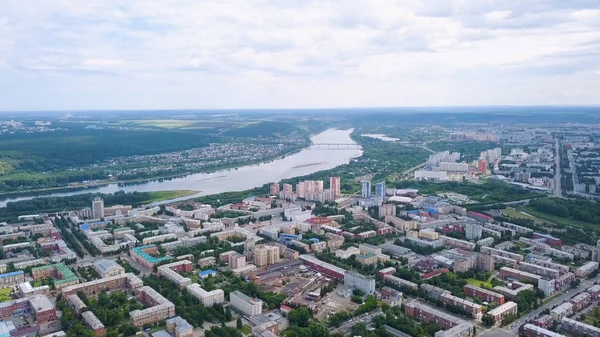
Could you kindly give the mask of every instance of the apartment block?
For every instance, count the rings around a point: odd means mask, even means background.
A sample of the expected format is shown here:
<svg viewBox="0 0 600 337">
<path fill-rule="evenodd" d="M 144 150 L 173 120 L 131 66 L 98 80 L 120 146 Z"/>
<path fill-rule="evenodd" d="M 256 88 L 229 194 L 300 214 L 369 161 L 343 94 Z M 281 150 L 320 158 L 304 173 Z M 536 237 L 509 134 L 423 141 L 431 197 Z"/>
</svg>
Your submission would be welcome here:
<svg viewBox="0 0 600 337">
<path fill-rule="evenodd" d="M 224 303 L 225 299 L 224 293 L 222 289 L 216 289 L 211 291 L 207 291 L 203 289 L 200 285 L 196 283 L 192 283 L 186 287 L 186 288 L 190 294 L 198 299 L 205 307 L 209 307 L 215 304 Z"/>
<path fill-rule="evenodd" d="M 80 298 L 77 294 L 72 294 L 67 296 L 66 297 L 66 301 L 67 303 L 76 314 L 80 314 L 84 311 L 83 310 L 87 308 L 87 306 Z"/>
<path fill-rule="evenodd" d="M 443 242 L 445 245 L 453 247 L 472 251 L 473 250 L 475 249 L 476 244 L 472 242 L 467 241 L 453 238 L 445 236 L 440 236 L 440 238 Z"/>
<path fill-rule="evenodd" d="M 38 323 L 43 323 L 53 321 L 55 321 L 57 318 L 55 307 L 53 303 L 45 296 L 37 295 L 29 299 L 29 304 L 35 318 Z"/>
<path fill-rule="evenodd" d="M 245 315 L 249 316 L 253 316 L 262 314 L 262 307 L 263 303 L 260 299 L 251 298 L 244 294 L 239 291 L 235 291 L 230 294 L 230 302 L 233 307 L 241 312 Z"/>
<path fill-rule="evenodd" d="M 530 273 L 523 271 L 510 268 L 506 267 L 502 267 L 500 270 L 500 277 L 504 279 L 513 279 L 517 280 L 521 282 L 528 281 L 538 282 L 538 280 L 542 278 L 541 276 Z"/>
<path fill-rule="evenodd" d="M 565 317 L 561 319 L 560 324 L 561 328 L 564 330 L 574 334 L 575 335 L 579 336 L 600 337 L 600 328 Z"/>
<path fill-rule="evenodd" d="M 517 294 L 523 291 L 528 290 L 533 290 L 534 286 L 530 284 L 527 284 L 516 281 L 515 281 L 511 283 L 509 287 L 497 286 L 492 289 L 494 291 L 504 295 L 506 298 L 513 299 L 517 296 Z"/>
<path fill-rule="evenodd" d="M 211 256 L 211 257 L 202 258 L 198 260 L 198 266 L 202 268 L 203 267 L 212 266 L 216 264 L 216 258 Z"/>
<path fill-rule="evenodd" d="M 573 306 L 573 312 L 577 312 L 588 306 L 591 302 L 591 295 L 587 292 L 581 292 L 569 300 L 569 301 Z"/>
<path fill-rule="evenodd" d="M 406 315 L 419 321 L 436 323 L 442 330 L 447 330 L 435 334 L 436 337 L 447 336 L 467 337 L 472 335 L 474 326 L 467 322 L 457 318 L 437 309 L 424 304 L 417 300 L 413 300 L 405 305 L 405 311 Z M 454 327 L 459 327 L 450 333 L 449 333 Z"/>
<path fill-rule="evenodd" d="M 66 287 L 77 284 L 79 283 L 79 279 L 66 265 L 62 263 L 38 267 L 32 269 L 32 276 L 34 280 L 38 280 L 44 278 L 54 278 L 55 289 L 58 291 Z"/>
<path fill-rule="evenodd" d="M 83 320 L 85 325 L 90 329 L 94 331 L 95 336 L 105 336 L 106 334 L 106 328 L 102 322 L 98 319 L 94 313 L 90 311 L 86 311 L 81 314 L 81 316 Z"/>
<path fill-rule="evenodd" d="M 482 299 L 482 301 L 491 302 L 495 303 L 499 305 L 503 305 L 505 303 L 505 299 L 504 295 L 482 288 L 468 284 L 464 286 L 464 291 L 465 295 L 473 297 L 478 297 Z"/>
<path fill-rule="evenodd" d="M 233 269 L 237 269 L 242 268 L 246 266 L 246 258 L 245 256 L 238 253 L 235 253 L 228 256 L 228 263 L 230 268 Z"/>
<path fill-rule="evenodd" d="M 160 257 L 158 253 L 158 248 L 155 244 L 151 244 L 137 247 L 131 249 L 130 255 L 136 262 L 145 267 L 152 270 L 155 265 L 170 259 L 167 257 Z"/>
<path fill-rule="evenodd" d="M 496 255 L 508 258 L 519 261 L 523 261 L 525 259 L 522 255 L 490 247 L 481 247 L 481 253 L 494 256 L 495 255 Z"/>
<path fill-rule="evenodd" d="M 559 270 L 546 267 L 526 262 L 520 262 L 518 268 L 523 271 L 535 274 L 544 277 L 555 279 L 561 275 Z"/>
<path fill-rule="evenodd" d="M 526 336 L 531 337 L 566 337 L 565 335 L 557 333 L 535 325 L 529 323 L 524 325 L 524 332 Z"/>
<path fill-rule="evenodd" d="M 159 276 L 163 277 L 176 284 L 180 290 L 185 288 L 188 285 L 192 283 L 192 281 L 190 278 L 182 276 L 179 272 L 186 272 L 188 273 L 193 271 L 193 262 L 186 260 L 181 260 L 175 262 L 159 266 L 157 269 Z"/>
<path fill-rule="evenodd" d="M 560 321 L 561 319 L 574 313 L 573 306 L 574 305 L 569 302 L 565 302 L 554 308 L 550 311 L 550 316 L 556 321 Z"/>
<path fill-rule="evenodd" d="M 16 285 L 24 282 L 25 280 L 23 271 L 19 270 L 20 271 L 16 271 L 7 273 L 0 274 L 0 288 L 5 288 L 12 287 Z"/>
<path fill-rule="evenodd" d="M 177 317 L 170 318 L 166 320 L 166 331 L 171 335 L 175 337 L 193 337 L 193 326 L 186 320 L 179 316 L 175 316 Z"/>
<path fill-rule="evenodd" d="M 126 274 L 104 278 L 83 283 L 69 286 L 63 288 L 62 291 L 63 296 L 66 297 L 72 294 L 75 294 L 80 291 L 84 293 L 87 296 L 94 296 L 103 290 L 129 289 L 131 291 L 136 294 L 143 285 L 143 281 L 133 274 L 131 272 Z"/>
<path fill-rule="evenodd" d="M 482 315 L 482 306 L 473 302 L 469 301 L 447 293 L 440 295 L 440 298 L 443 303 L 450 305 L 459 307 L 471 314 L 473 318 L 477 319 L 481 319 Z"/>
<path fill-rule="evenodd" d="M 142 286 L 139 291 L 139 298 L 147 307 L 146 309 L 130 311 L 130 321 L 133 326 L 142 326 L 156 323 L 171 317 L 175 316 L 175 305 L 157 292 L 152 288 L 148 286 Z"/>
<path fill-rule="evenodd" d="M 351 258 L 349 257 L 353 255 L 357 256 L 361 253 L 359 248 L 355 247 L 350 247 L 345 250 L 339 249 L 335 251 L 336 258 L 337 257 L 338 257 L 342 259 L 346 259 Z"/>
<path fill-rule="evenodd" d="M 384 275 L 384 280 L 390 283 L 401 287 L 405 287 L 412 290 L 417 291 L 419 286 L 415 283 L 399 278 L 393 275 Z"/>
<path fill-rule="evenodd" d="M 576 269 L 575 271 L 575 275 L 580 278 L 585 278 L 589 276 L 592 272 L 598 269 L 598 262 L 591 261 Z"/>
<path fill-rule="evenodd" d="M 494 325 L 500 325 L 505 318 L 512 315 L 516 315 L 518 310 L 518 305 L 514 302 L 510 301 L 503 304 L 498 307 L 487 312 L 487 314 L 494 319 Z"/>
</svg>

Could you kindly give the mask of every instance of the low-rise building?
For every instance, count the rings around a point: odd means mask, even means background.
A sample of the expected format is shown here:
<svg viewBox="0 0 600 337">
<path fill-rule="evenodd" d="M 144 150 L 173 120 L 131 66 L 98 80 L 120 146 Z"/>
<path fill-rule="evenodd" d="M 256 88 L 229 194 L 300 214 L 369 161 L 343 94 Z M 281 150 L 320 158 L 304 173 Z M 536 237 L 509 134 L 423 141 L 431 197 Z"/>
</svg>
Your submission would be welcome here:
<svg viewBox="0 0 600 337">
<path fill-rule="evenodd" d="M 440 297 L 443 303 L 461 308 L 472 315 L 473 318 L 477 319 L 481 319 L 482 315 L 482 306 L 473 302 L 466 300 L 448 293 L 443 293 Z"/>
<path fill-rule="evenodd" d="M 335 251 L 335 256 L 340 258 L 343 259 L 347 259 L 351 257 L 353 255 L 357 256 L 360 255 L 360 251 L 359 248 L 355 247 L 349 247 L 345 250 L 339 249 Z"/>
<path fill-rule="evenodd" d="M 504 295 L 482 288 L 468 284 L 464 286 L 464 291 L 465 295 L 473 297 L 479 297 L 483 301 L 496 303 L 498 305 L 502 305 L 505 303 L 505 299 Z"/>
<path fill-rule="evenodd" d="M 159 276 L 163 277 L 176 284 L 179 289 L 184 289 L 188 285 L 192 283 L 191 279 L 187 277 L 182 276 L 179 272 L 183 271 L 189 273 L 193 271 L 193 262 L 186 260 L 181 260 L 175 262 L 159 266 L 157 269 Z"/>
<path fill-rule="evenodd" d="M 142 286 L 139 291 L 139 298 L 147 307 L 146 309 L 130 311 L 130 320 L 132 325 L 137 326 L 141 326 L 153 324 L 164 320 L 171 317 L 175 316 L 175 305 L 152 288 L 148 286 Z"/>
<path fill-rule="evenodd" d="M 209 257 L 202 258 L 198 260 L 198 266 L 201 268 L 209 266 L 212 266 L 216 264 L 216 258 L 211 256 Z"/>
<path fill-rule="evenodd" d="M 106 328 L 104 324 L 98 319 L 94 313 L 90 311 L 86 311 L 81 314 L 81 316 L 85 324 L 89 329 L 93 330 L 96 336 L 105 336 L 106 334 Z"/>
<path fill-rule="evenodd" d="M 175 337 L 193 337 L 193 326 L 180 316 L 175 316 L 177 317 L 170 318 L 166 320 L 166 331 L 170 334 Z"/>
<path fill-rule="evenodd" d="M 200 285 L 196 283 L 191 283 L 186 288 L 191 295 L 195 297 L 206 307 L 210 307 L 214 304 L 224 303 L 225 299 L 224 293 L 222 289 L 216 289 L 211 291 L 207 291 L 203 289 Z"/>
<path fill-rule="evenodd" d="M 569 316 L 574 313 L 573 309 L 573 305 L 569 302 L 565 302 L 550 311 L 550 315 L 555 321 L 559 321 L 563 318 Z"/>
<path fill-rule="evenodd" d="M 457 318 L 437 309 L 424 304 L 417 300 L 413 300 L 405 305 L 405 312 L 407 316 L 424 322 L 430 322 L 435 323 L 444 331 L 438 331 L 435 335 L 435 337 L 451 337 L 449 336 L 464 337 L 471 336 L 473 333 L 473 325 L 467 322 Z"/>
<path fill-rule="evenodd" d="M 23 283 L 25 279 L 24 276 L 24 272 L 21 270 L 17 271 L 16 271 L 0 274 L 0 288 L 3 288 L 12 287 L 18 284 Z"/>
<path fill-rule="evenodd" d="M 591 295 L 587 292 L 581 292 L 569 300 L 569 301 L 573 306 L 573 312 L 577 312 L 588 306 L 591 302 Z"/>
<path fill-rule="evenodd" d="M 561 319 L 560 325 L 562 329 L 578 336 L 600 337 L 600 328 L 596 327 L 592 325 L 588 324 L 565 317 Z"/>
<path fill-rule="evenodd" d="M 565 335 L 554 332 L 538 326 L 528 323 L 524 325 L 524 332 L 526 336 L 531 337 L 566 337 Z"/>
<path fill-rule="evenodd" d="M 500 276 L 504 279 L 512 279 L 517 280 L 521 282 L 530 281 L 537 283 L 539 279 L 543 278 L 541 276 L 526 272 L 506 267 L 502 267 L 500 270 Z"/>
<path fill-rule="evenodd" d="M 495 325 L 500 325 L 505 318 L 512 315 L 516 315 L 518 310 L 518 305 L 514 302 L 510 301 L 503 304 L 498 307 L 487 312 L 487 316 L 488 315 L 493 318 Z"/>
<path fill-rule="evenodd" d="M 116 262 L 112 260 L 102 259 L 103 260 L 98 260 L 94 262 L 94 266 L 101 278 L 104 278 L 118 275 L 125 274 L 125 269 Z"/>
<path fill-rule="evenodd" d="M 598 262 L 592 261 L 589 262 L 580 267 L 575 270 L 575 275 L 580 278 L 585 278 L 589 276 L 592 272 L 598 269 Z"/>
</svg>

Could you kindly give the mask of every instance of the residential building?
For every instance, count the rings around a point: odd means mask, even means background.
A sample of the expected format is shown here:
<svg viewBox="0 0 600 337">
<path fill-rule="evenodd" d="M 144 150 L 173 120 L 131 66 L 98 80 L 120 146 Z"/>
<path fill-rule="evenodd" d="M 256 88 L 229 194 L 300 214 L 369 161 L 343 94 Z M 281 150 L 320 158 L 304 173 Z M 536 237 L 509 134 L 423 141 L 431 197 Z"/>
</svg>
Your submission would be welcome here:
<svg viewBox="0 0 600 337">
<path fill-rule="evenodd" d="M 436 300 L 440 300 L 441 295 L 444 294 L 450 294 L 450 291 L 425 283 L 420 284 L 420 289 L 424 291 L 427 295 L 429 297 Z"/>
<path fill-rule="evenodd" d="M 466 250 L 470 250 L 470 251 L 474 250 L 476 245 L 475 243 L 449 237 L 445 236 L 440 236 L 440 238 L 443 242 L 445 245 Z"/>
<path fill-rule="evenodd" d="M 482 229 L 483 227 L 479 224 L 470 222 L 465 225 L 465 235 L 468 240 L 478 240 L 481 238 L 482 234 Z"/>
<path fill-rule="evenodd" d="M 526 272 L 506 267 L 502 267 L 500 270 L 500 277 L 506 279 L 514 279 L 522 282 L 525 281 L 532 281 L 537 283 L 538 280 L 542 278 L 541 276 Z"/>
<path fill-rule="evenodd" d="M 149 269 L 153 269 L 154 265 L 169 260 L 169 257 L 163 256 L 164 257 L 158 256 L 158 247 L 154 244 L 153 244 L 136 247 L 131 249 L 130 255 L 136 262 L 145 267 Z"/>
<path fill-rule="evenodd" d="M 570 316 L 574 312 L 573 308 L 573 304 L 569 302 L 565 302 L 554 308 L 550 311 L 550 315 L 555 321 L 559 321 L 563 318 L 567 316 Z"/>
<path fill-rule="evenodd" d="M 340 197 L 341 195 L 341 182 L 340 177 L 330 177 L 330 189 L 332 192 L 333 199 L 336 199 Z"/>
<path fill-rule="evenodd" d="M 589 276 L 592 272 L 598 269 L 598 262 L 592 261 L 589 262 L 580 267 L 575 270 L 575 275 L 580 278 L 585 278 Z"/>
<path fill-rule="evenodd" d="M 565 317 L 560 320 L 560 325 L 562 329 L 575 335 L 579 336 L 600 337 L 600 328 L 596 327 L 592 325 L 581 322 Z"/>
<path fill-rule="evenodd" d="M 531 324 L 528 323 L 524 325 L 524 332 L 526 336 L 531 337 L 566 337 L 565 335 L 554 332 L 538 326 Z"/>
<path fill-rule="evenodd" d="M 513 299 L 521 292 L 527 290 L 534 290 L 534 286 L 531 284 L 527 284 L 516 281 L 511 282 L 507 287 L 499 286 L 494 287 L 492 290 L 501 294 L 505 295 L 506 298 Z"/>
<path fill-rule="evenodd" d="M 437 309 L 424 304 L 417 300 L 413 300 L 405 305 L 405 312 L 407 316 L 424 322 L 430 322 L 435 323 L 443 330 L 435 334 L 435 337 L 443 337 L 448 336 L 465 337 L 473 335 L 473 325 L 467 322 L 457 318 Z"/>
<path fill-rule="evenodd" d="M 260 299 L 251 298 L 244 294 L 239 291 L 235 291 L 230 294 L 230 302 L 233 307 L 241 312 L 245 315 L 250 316 L 254 316 L 262 314 L 262 307 L 263 303 Z"/>
<path fill-rule="evenodd" d="M 102 198 L 98 197 L 96 197 L 92 202 L 92 214 L 93 218 L 98 219 L 102 219 L 105 217 L 104 210 L 104 202 Z"/>
<path fill-rule="evenodd" d="M 535 274 L 544 277 L 555 279 L 561 275 L 559 270 L 542 266 L 526 262 L 520 262 L 518 268 L 523 271 Z"/>
<path fill-rule="evenodd" d="M 477 319 L 481 319 L 482 315 L 482 306 L 478 304 L 472 302 L 450 294 L 446 293 L 439 296 L 443 303 L 459 307 L 471 314 L 473 318 Z"/>
<path fill-rule="evenodd" d="M 143 281 L 130 272 L 126 274 L 118 275 L 73 285 L 64 287 L 61 291 L 64 297 L 74 294 L 80 291 L 84 293 L 87 296 L 92 296 L 97 295 L 101 290 L 129 289 L 136 294 L 143 285 Z"/>
<path fill-rule="evenodd" d="M 410 290 L 417 291 L 419 286 L 415 283 L 402 279 L 390 274 L 386 274 L 388 275 L 384 275 L 383 279 L 391 284 L 410 289 Z"/>
<path fill-rule="evenodd" d="M 588 306 L 591 302 L 591 295 L 587 292 L 581 292 L 569 300 L 569 301 L 573 306 L 573 312 L 577 312 Z"/>
<path fill-rule="evenodd" d="M 23 283 L 25 279 L 24 276 L 24 272 L 21 270 L 17 271 L 9 272 L 8 273 L 0 274 L 0 288 L 5 288 L 12 287 L 18 284 Z"/>
<path fill-rule="evenodd" d="M 105 336 L 106 334 L 106 328 L 104 324 L 99 320 L 93 312 L 89 311 L 86 311 L 80 314 L 83 320 L 85 325 L 90 329 L 93 330 L 95 335 L 98 336 Z"/>
<path fill-rule="evenodd" d="M 76 314 L 80 314 L 84 311 L 83 310 L 87 308 L 87 306 L 80 298 L 77 294 L 72 294 L 67 296 L 66 297 L 66 301 L 67 303 Z"/>
<path fill-rule="evenodd" d="M 357 273 L 353 271 L 346 271 L 344 274 L 344 285 L 350 288 L 362 290 L 361 291 L 368 295 L 375 293 L 375 280 L 373 277 L 367 276 Z"/>
<path fill-rule="evenodd" d="M 157 269 L 159 275 L 176 284 L 180 290 L 185 288 L 188 285 L 192 283 L 192 281 L 190 278 L 182 276 L 182 275 L 178 273 L 182 271 L 188 273 L 193 272 L 193 262 L 186 260 L 182 260 L 159 266 Z"/>
<path fill-rule="evenodd" d="M 246 266 L 246 258 L 244 255 L 237 253 L 228 256 L 228 263 L 230 268 L 235 270 L 236 269 L 242 268 Z"/>
<path fill-rule="evenodd" d="M 594 301 L 600 299 L 600 285 L 597 284 L 592 286 L 585 290 L 591 295 L 591 299 Z"/>
<path fill-rule="evenodd" d="M 382 199 L 386 198 L 385 197 L 386 186 L 385 182 L 377 182 L 375 188 L 375 197 Z"/>
<path fill-rule="evenodd" d="M 498 307 L 487 312 L 487 316 L 488 315 L 493 318 L 495 325 L 500 325 L 507 316 L 516 315 L 518 310 L 518 305 L 514 302 L 510 301 L 503 304 Z"/>
<path fill-rule="evenodd" d="M 200 285 L 196 283 L 191 283 L 186 288 L 191 295 L 195 297 L 206 307 L 210 307 L 214 304 L 224 303 L 225 299 L 224 293 L 222 289 L 216 289 L 211 291 L 207 291 L 203 289 Z"/>
<path fill-rule="evenodd" d="M 59 263 L 57 264 L 49 265 L 33 268 L 31 272 L 34 280 L 50 277 L 54 279 L 54 284 L 57 291 L 61 290 L 63 288 L 79 283 L 79 278 L 63 263 Z"/>
<path fill-rule="evenodd" d="M 474 286 L 473 285 L 468 284 L 464 286 L 464 291 L 465 295 L 473 297 L 479 297 L 483 301 L 496 303 L 498 305 L 502 305 L 505 303 L 505 299 L 504 295 L 494 292 L 490 290 Z"/>
<path fill-rule="evenodd" d="M 369 180 L 365 180 L 361 181 L 361 183 L 362 188 L 361 189 L 361 196 L 364 200 L 365 199 L 371 198 L 371 189 L 372 191 L 371 185 L 371 181 Z"/>
<path fill-rule="evenodd" d="M 175 316 L 177 317 L 170 318 L 166 320 L 166 331 L 170 334 L 175 337 L 193 337 L 193 326 L 180 316 Z"/>
<path fill-rule="evenodd" d="M 203 267 L 212 266 L 216 264 L 216 258 L 211 256 L 210 257 L 202 258 L 198 260 L 198 266 L 202 268 Z"/>
<path fill-rule="evenodd" d="M 38 323 L 43 323 L 53 321 L 55 321 L 57 318 L 55 307 L 53 303 L 45 296 L 41 295 L 37 295 L 29 299 L 29 304 L 32 312 L 33 312 L 35 319 Z"/>
<path fill-rule="evenodd" d="M 175 305 L 149 286 L 142 286 L 139 291 L 139 298 L 142 303 L 144 303 L 147 308 L 130 312 L 130 321 L 133 326 L 141 326 L 153 324 L 164 320 L 171 317 L 175 316 Z"/>
<path fill-rule="evenodd" d="M 334 252 L 336 257 L 338 257 L 342 259 L 346 259 L 351 258 L 349 257 L 353 255 L 357 256 L 361 253 L 359 248 L 355 247 L 350 247 L 345 250 L 339 249 Z"/>
</svg>

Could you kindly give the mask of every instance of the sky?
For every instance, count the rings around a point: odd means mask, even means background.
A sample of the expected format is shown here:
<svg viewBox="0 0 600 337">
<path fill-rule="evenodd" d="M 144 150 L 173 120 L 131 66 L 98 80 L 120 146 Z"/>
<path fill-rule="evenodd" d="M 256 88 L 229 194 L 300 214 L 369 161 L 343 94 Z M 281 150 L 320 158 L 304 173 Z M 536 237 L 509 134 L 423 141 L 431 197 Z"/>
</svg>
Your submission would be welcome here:
<svg viewBox="0 0 600 337">
<path fill-rule="evenodd" d="M 213 109 L 306 108 L 495 105 L 600 105 L 600 0 L 341 0 L 337 1 L 281 0 L 0 0 L 0 110 Z"/>
</svg>

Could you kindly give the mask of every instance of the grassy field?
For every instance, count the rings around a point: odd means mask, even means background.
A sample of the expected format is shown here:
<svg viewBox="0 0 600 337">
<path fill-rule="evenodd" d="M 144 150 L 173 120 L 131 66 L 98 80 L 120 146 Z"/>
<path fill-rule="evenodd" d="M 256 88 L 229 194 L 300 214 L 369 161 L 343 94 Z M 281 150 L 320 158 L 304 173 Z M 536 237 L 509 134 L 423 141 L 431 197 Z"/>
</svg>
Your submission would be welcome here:
<svg viewBox="0 0 600 337">
<path fill-rule="evenodd" d="M 523 210 L 527 213 L 540 219 L 545 220 L 559 224 L 568 225 L 583 228 L 598 229 L 599 224 L 595 224 L 587 222 L 566 218 L 561 217 L 548 214 L 541 212 L 529 207 L 525 207 Z"/>
<path fill-rule="evenodd" d="M 492 285 L 489 280 L 487 281 L 483 281 L 472 278 L 471 278 L 464 280 L 466 281 L 473 286 L 482 287 L 482 284 L 490 288 L 492 288 Z"/>
<path fill-rule="evenodd" d="M 149 203 L 166 200 L 183 197 L 190 196 L 198 193 L 198 191 L 188 190 L 174 190 L 172 191 L 159 191 L 149 192 L 150 196 L 147 200 L 141 203 Z"/>
<path fill-rule="evenodd" d="M 511 217 L 514 218 L 528 219 L 535 220 L 540 220 L 536 218 L 535 217 L 524 214 L 517 210 L 509 208 L 502 210 L 502 212 Z"/>
<path fill-rule="evenodd" d="M 1 289 L 0 290 L 0 303 L 6 302 L 12 300 L 12 298 L 10 295 L 12 289 L 10 288 L 3 288 Z"/>
</svg>

